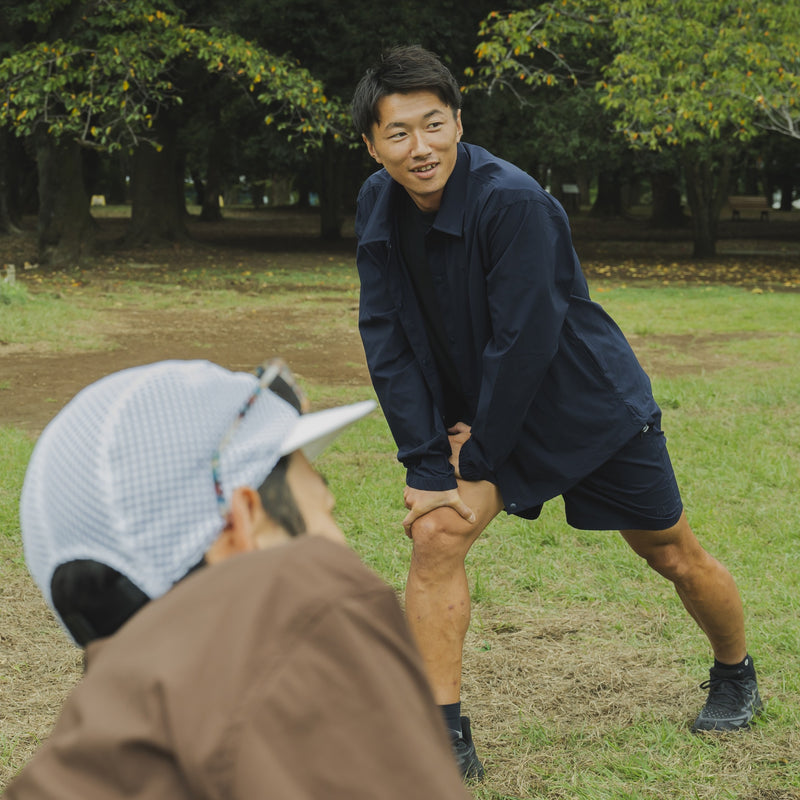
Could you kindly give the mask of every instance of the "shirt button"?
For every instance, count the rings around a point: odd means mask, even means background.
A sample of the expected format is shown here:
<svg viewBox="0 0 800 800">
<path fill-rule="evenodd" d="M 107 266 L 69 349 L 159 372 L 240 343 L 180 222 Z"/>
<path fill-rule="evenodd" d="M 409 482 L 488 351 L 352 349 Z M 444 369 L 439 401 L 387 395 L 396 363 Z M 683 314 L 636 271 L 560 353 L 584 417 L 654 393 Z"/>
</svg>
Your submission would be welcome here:
<svg viewBox="0 0 800 800">
<path fill-rule="evenodd" d="M 513 503 L 510 503 L 508 507 L 510 511 L 514 512 L 517 508 L 517 504 L 512 502 Z"/>
</svg>

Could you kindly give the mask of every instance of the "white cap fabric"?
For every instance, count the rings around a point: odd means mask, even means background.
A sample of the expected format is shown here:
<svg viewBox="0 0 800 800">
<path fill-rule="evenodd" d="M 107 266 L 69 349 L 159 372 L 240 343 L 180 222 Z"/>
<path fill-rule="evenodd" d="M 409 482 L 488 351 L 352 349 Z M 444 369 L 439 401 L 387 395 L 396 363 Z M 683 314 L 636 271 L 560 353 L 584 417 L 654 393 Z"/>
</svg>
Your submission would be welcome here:
<svg viewBox="0 0 800 800">
<path fill-rule="evenodd" d="M 116 372 L 83 389 L 48 425 L 34 448 L 23 485 L 20 514 L 24 552 L 30 572 L 52 609 L 51 580 L 57 566 L 74 560 L 89 559 L 104 563 L 126 576 L 151 598 L 159 597 L 201 560 L 224 526 L 217 497 L 211 460 L 241 409 L 259 384 L 254 374 L 232 372 L 206 361 L 166 361 Z M 312 459 L 345 427 L 375 408 L 373 400 L 305 415 L 271 391 L 260 391 L 219 454 L 217 473 L 224 499 L 240 486 L 259 488 L 281 457 L 300 448 Z"/>
</svg>

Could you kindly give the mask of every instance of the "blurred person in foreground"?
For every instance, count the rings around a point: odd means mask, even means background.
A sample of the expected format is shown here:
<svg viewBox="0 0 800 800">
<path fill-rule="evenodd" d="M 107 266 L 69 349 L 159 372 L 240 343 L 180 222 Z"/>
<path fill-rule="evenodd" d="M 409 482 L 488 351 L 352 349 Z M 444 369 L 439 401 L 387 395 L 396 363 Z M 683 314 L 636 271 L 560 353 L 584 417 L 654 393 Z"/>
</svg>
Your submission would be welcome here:
<svg viewBox="0 0 800 800">
<path fill-rule="evenodd" d="M 254 374 L 231 372 L 207 361 L 167 361 L 116 372 L 81 391 L 52 421 L 38 440 L 26 474 L 21 501 L 21 523 L 26 562 L 50 607 L 76 643 L 85 649 L 85 674 L 66 701 L 52 733 L 2 795 L 7 800 L 67 800 L 238 798 L 459 798 L 468 797 L 453 762 L 449 742 L 395 594 L 349 550 L 332 515 L 334 497 L 309 461 L 341 430 L 373 409 L 372 400 L 306 415 L 306 403 L 282 361 L 267 362 Z"/>
<path fill-rule="evenodd" d="M 686 519 L 649 380 L 617 325 L 589 295 L 563 208 L 533 178 L 478 146 L 462 143 L 461 92 L 451 73 L 434 54 L 415 46 L 394 48 L 365 73 L 354 94 L 352 109 L 355 127 L 381 169 L 368 178 L 360 191 L 356 215 L 357 259 L 361 285 L 359 323 L 371 377 L 406 471 L 404 528 L 414 541 L 406 592 L 407 615 L 453 739 L 462 774 L 479 778 L 483 773 L 460 702 L 462 646 L 470 618 L 470 595 L 464 565 L 465 554 L 500 510 L 528 519 L 538 518 L 544 501 L 562 495 L 568 523 L 578 529 L 619 531 L 638 556 L 673 583 L 685 607 L 709 639 L 714 655 L 706 704 L 692 725 L 695 732 L 746 728 L 761 706 L 753 663 L 746 649 L 742 604 L 732 575 L 699 544 Z"/>
</svg>

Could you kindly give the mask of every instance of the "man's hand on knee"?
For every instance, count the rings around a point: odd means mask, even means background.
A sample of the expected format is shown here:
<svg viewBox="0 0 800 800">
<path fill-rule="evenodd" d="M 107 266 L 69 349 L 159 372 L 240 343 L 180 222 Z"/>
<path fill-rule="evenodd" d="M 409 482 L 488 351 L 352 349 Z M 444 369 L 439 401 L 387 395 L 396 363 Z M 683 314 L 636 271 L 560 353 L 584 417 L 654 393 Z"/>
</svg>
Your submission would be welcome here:
<svg viewBox="0 0 800 800">
<path fill-rule="evenodd" d="M 448 429 L 449 441 L 451 449 L 451 453 L 450 462 L 454 469 L 457 478 L 461 478 L 459 462 L 460 450 L 463 445 L 471 436 L 471 427 L 461 421 L 455 425 Z"/>
<path fill-rule="evenodd" d="M 406 486 L 404 492 L 404 502 L 409 511 L 402 523 L 407 536 L 411 537 L 411 527 L 415 520 L 433 510 L 437 508 L 448 507 L 456 511 L 463 519 L 472 524 L 477 520 L 471 508 L 461 499 L 457 489 L 442 491 L 431 491 L 416 489 Z"/>
</svg>

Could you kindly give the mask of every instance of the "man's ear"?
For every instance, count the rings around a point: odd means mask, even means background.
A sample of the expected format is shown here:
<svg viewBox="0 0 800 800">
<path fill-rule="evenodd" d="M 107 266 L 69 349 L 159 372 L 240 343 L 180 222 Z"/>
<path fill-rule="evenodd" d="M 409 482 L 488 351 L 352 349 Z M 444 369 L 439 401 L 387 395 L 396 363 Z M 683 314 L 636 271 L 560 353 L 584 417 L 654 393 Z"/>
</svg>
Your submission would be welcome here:
<svg viewBox="0 0 800 800">
<path fill-rule="evenodd" d="M 232 492 L 225 527 L 206 553 L 205 559 L 208 564 L 218 563 L 238 553 L 249 552 L 257 549 L 256 536 L 265 514 L 258 492 L 248 487 L 239 487 Z"/>
<path fill-rule="evenodd" d="M 366 135 L 362 133 L 362 138 L 368 150 L 369 154 L 376 162 L 380 164 L 381 162 L 374 147 L 373 143 Z"/>
</svg>

